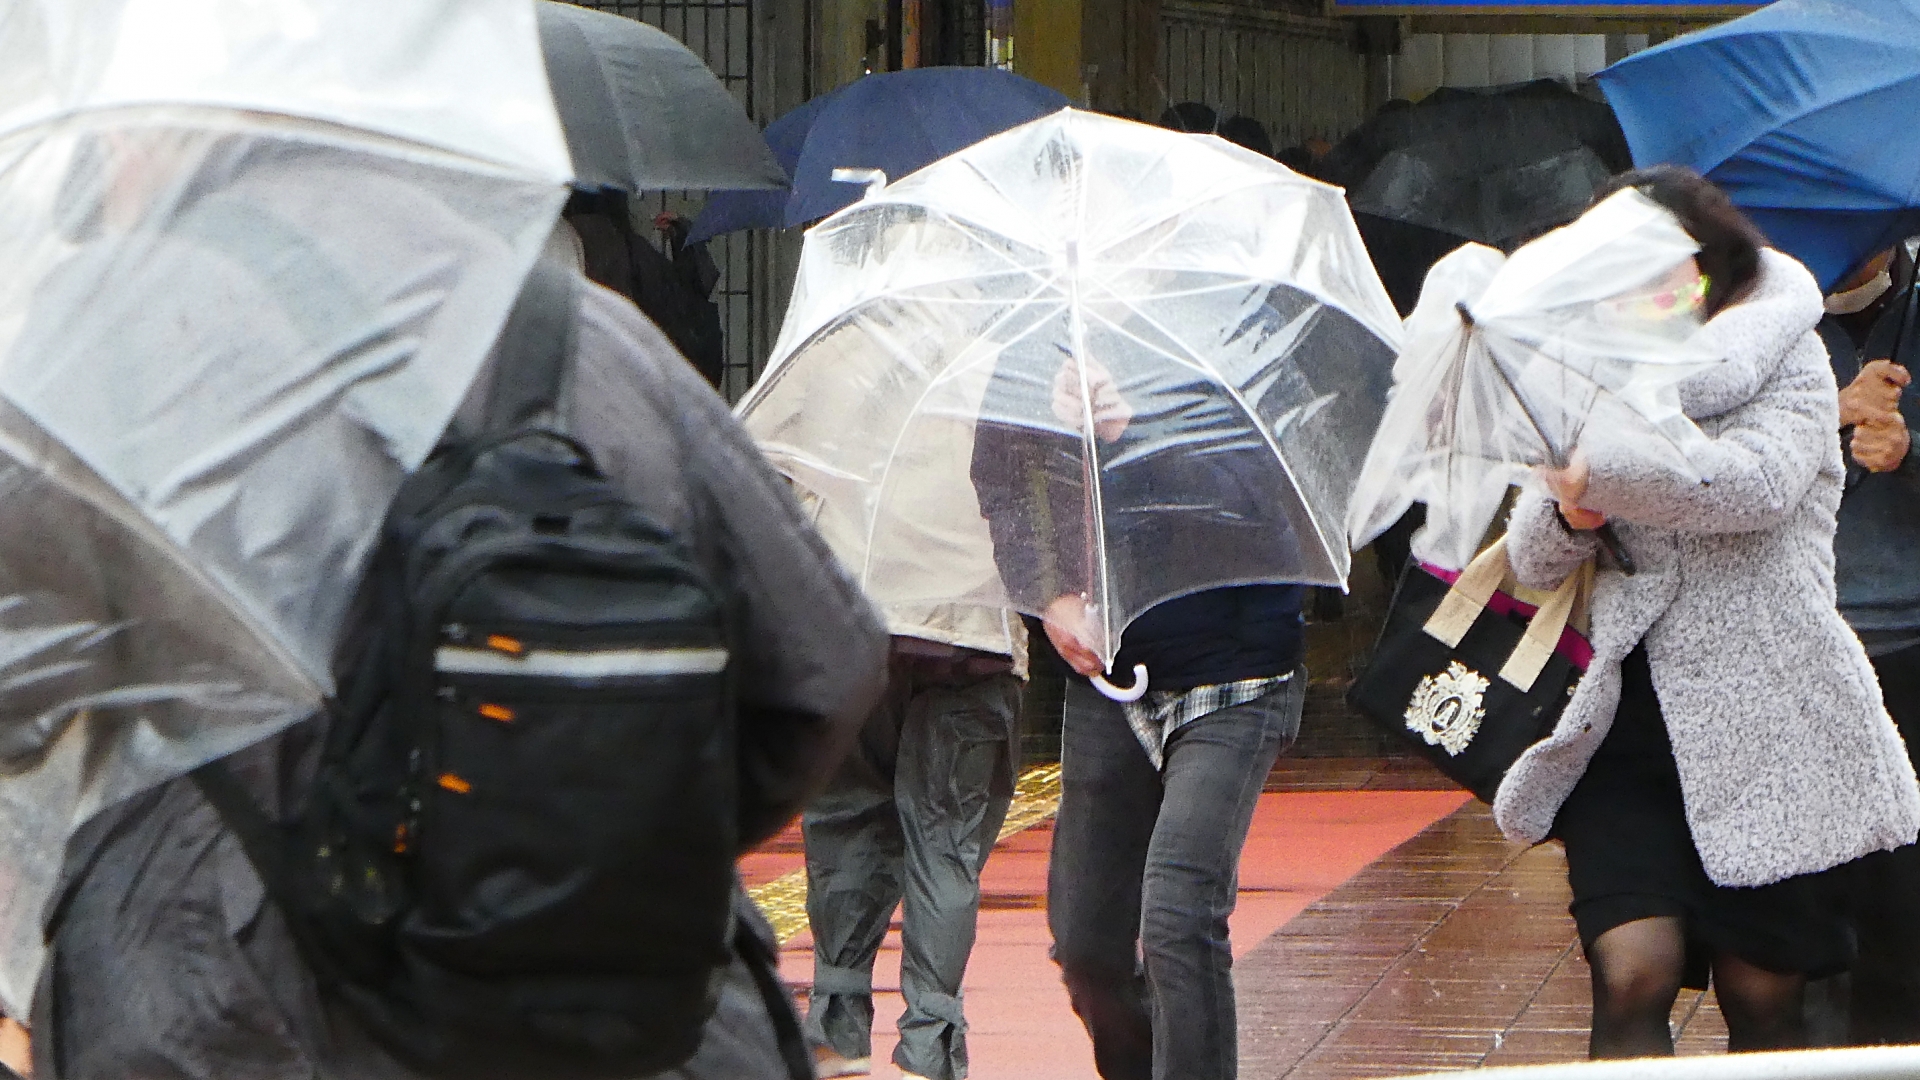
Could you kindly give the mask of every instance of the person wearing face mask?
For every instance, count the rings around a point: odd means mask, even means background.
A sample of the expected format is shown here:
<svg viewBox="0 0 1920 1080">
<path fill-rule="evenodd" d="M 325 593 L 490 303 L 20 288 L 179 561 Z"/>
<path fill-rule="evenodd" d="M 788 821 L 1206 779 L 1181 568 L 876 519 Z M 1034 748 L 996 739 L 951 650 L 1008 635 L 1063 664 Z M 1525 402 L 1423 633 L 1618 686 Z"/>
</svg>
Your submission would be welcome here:
<svg viewBox="0 0 1920 1080">
<path fill-rule="evenodd" d="M 1866 646 L 1887 708 L 1912 754 L 1920 744 L 1920 574 L 1915 573 L 1911 555 L 1920 545 L 1920 461 L 1910 452 L 1913 428 L 1920 427 L 1920 396 L 1905 392 L 1920 351 L 1920 290 L 1916 290 L 1914 258 L 1904 245 L 1872 255 L 1828 296 L 1819 330 L 1840 387 L 1840 436 L 1849 464 L 1834 546 L 1838 608 Z M 1920 1043 L 1920 848 L 1910 846 L 1863 858 L 1848 877 L 1849 905 L 1859 943 L 1859 956 L 1852 969 L 1846 1041 L 1857 1043 Z"/>
</svg>

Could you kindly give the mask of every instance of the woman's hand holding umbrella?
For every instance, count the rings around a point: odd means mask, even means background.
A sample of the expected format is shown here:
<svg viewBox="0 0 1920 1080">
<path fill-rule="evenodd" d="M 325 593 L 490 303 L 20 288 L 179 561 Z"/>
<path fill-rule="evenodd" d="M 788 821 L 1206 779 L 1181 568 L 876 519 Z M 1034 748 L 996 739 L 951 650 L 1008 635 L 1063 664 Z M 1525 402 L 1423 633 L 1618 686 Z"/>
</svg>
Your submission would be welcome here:
<svg viewBox="0 0 1920 1080">
<path fill-rule="evenodd" d="M 1607 519 L 1604 513 L 1580 506 L 1580 499 L 1584 497 L 1590 476 L 1590 467 L 1584 455 L 1576 450 L 1566 467 L 1560 468 L 1539 468 L 1539 475 L 1557 500 L 1560 515 L 1570 528 L 1579 531 L 1597 530 L 1606 524 Z"/>
</svg>

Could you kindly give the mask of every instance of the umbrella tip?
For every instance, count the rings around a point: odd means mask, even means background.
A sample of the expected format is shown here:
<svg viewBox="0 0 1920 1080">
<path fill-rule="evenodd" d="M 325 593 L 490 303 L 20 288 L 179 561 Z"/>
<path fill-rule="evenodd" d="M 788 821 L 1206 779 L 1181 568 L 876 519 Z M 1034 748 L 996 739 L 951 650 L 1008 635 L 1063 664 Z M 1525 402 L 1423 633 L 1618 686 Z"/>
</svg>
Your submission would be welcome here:
<svg viewBox="0 0 1920 1080">
<path fill-rule="evenodd" d="M 1469 328 L 1475 327 L 1475 320 L 1471 312 L 1464 301 L 1457 301 L 1455 307 L 1465 325 Z"/>
<path fill-rule="evenodd" d="M 843 183 L 863 183 L 867 187 L 862 197 L 872 197 L 880 193 L 887 185 L 887 176 L 883 170 L 871 168 L 834 168 L 831 173 L 831 181 Z"/>
</svg>

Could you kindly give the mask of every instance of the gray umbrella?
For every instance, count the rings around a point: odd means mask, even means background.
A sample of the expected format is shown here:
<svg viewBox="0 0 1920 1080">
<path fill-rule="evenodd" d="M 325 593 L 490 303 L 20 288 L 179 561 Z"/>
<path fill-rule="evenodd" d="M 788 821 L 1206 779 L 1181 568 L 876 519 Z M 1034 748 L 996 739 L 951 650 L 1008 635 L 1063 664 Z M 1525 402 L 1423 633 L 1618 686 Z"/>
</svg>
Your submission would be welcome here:
<svg viewBox="0 0 1920 1080">
<path fill-rule="evenodd" d="M 693 189 L 774 189 L 787 187 L 787 177 L 744 110 L 696 54 L 662 31 L 638 21 L 548 0 L 537 4 L 539 33 L 549 79 L 580 187 L 612 187 L 630 192 Z"/>
</svg>

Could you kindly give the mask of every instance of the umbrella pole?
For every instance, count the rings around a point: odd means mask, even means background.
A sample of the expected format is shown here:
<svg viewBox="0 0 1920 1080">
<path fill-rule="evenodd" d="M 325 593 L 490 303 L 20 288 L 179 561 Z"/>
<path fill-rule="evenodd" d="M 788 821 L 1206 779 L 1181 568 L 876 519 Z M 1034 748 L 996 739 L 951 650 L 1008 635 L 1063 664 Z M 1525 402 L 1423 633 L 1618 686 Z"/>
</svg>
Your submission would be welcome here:
<svg viewBox="0 0 1920 1080">
<path fill-rule="evenodd" d="M 1489 348 L 1488 355 L 1492 367 L 1541 440 L 1546 449 L 1549 466 L 1557 470 L 1565 468 L 1569 461 L 1562 458 L 1540 421 L 1505 371 L 1497 356 Z M 1636 565 L 1610 522 L 1605 522 L 1594 530 L 1596 537 L 1623 575 L 1631 576 L 1638 570 Z M 1476 322 L 1463 301 L 1455 305 L 1467 327 L 1469 336 L 1478 330 Z"/>
</svg>

